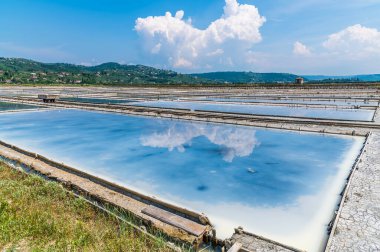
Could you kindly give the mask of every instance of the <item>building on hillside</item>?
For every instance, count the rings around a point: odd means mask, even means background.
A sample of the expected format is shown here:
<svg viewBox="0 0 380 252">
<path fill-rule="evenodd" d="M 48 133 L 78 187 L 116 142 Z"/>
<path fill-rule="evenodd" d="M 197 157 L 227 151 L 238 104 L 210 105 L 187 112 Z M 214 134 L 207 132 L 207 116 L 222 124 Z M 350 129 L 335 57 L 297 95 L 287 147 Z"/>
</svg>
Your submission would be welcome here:
<svg viewBox="0 0 380 252">
<path fill-rule="evenodd" d="M 297 77 L 295 81 L 296 84 L 304 84 L 304 78 L 301 77 Z"/>
</svg>

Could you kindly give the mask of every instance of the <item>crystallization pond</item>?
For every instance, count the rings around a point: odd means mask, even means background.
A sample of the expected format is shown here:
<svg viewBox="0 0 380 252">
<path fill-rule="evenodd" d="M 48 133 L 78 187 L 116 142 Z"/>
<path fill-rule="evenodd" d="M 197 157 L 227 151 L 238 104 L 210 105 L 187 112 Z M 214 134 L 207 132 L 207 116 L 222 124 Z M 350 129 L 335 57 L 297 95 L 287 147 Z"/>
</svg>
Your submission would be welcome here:
<svg viewBox="0 0 380 252">
<path fill-rule="evenodd" d="M 76 97 L 64 97 L 59 99 L 59 100 L 73 102 L 91 103 L 100 104 L 121 104 L 131 102 L 133 101 L 128 100 L 114 99 L 98 98 L 94 98 Z"/>
<path fill-rule="evenodd" d="M 351 168 L 364 142 L 364 138 L 354 137 L 316 134 L 264 129 L 249 127 L 163 119 L 67 109 L 30 112 L 6 113 L 0 115 L 0 139 L 6 142 L 66 164 L 148 195 L 200 212 L 204 212 L 215 226 L 218 238 L 226 238 L 233 234 L 234 227 L 243 226 L 245 230 L 297 248 L 312 251 L 321 251 L 327 239 L 327 226 L 340 199 L 339 195 Z"/>
<path fill-rule="evenodd" d="M 40 106 L 28 105 L 27 104 L 15 103 L 1 102 L 0 100 L 0 112 L 3 111 L 19 110 L 32 109 L 40 108 Z"/>
<path fill-rule="evenodd" d="M 237 104 L 221 104 L 202 102 L 191 102 L 169 101 L 146 101 L 142 102 L 133 102 L 129 105 L 141 106 L 145 106 L 167 108 L 175 108 L 195 110 L 217 111 L 222 112 L 243 113 L 250 114 L 282 116 L 301 117 L 313 118 L 328 119 L 349 120 L 372 121 L 374 110 L 354 109 L 335 109 L 313 108 L 297 107 L 281 106 L 259 105 Z"/>
<path fill-rule="evenodd" d="M 276 98 L 268 99 L 263 99 L 255 98 L 257 99 L 249 98 L 220 98 L 214 97 L 212 98 L 199 99 L 199 101 L 210 101 L 233 102 L 238 102 L 267 103 L 290 104 L 301 104 L 322 105 L 326 105 L 347 106 L 362 105 L 371 106 L 378 106 L 380 102 L 372 101 L 367 101 L 356 99 L 319 99 L 321 100 L 315 99 L 306 99 L 308 98 L 300 99 L 274 99 Z"/>
</svg>

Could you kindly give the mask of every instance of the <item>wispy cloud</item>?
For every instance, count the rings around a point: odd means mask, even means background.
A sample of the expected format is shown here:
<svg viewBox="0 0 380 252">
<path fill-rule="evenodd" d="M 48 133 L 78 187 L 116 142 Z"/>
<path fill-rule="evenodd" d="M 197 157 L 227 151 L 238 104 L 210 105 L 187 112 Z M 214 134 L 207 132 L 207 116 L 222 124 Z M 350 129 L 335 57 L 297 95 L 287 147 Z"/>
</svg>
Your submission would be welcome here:
<svg viewBox="0 0 380 252">
<path fill-rule="evenodd" d="M 293 52 L 295 55 L 304 56 L 309 56 L 311 55 L 311 51 L 307 46 L 302 43 L 298 41 L 296 41 L 293 46 Z"/>
</svg>

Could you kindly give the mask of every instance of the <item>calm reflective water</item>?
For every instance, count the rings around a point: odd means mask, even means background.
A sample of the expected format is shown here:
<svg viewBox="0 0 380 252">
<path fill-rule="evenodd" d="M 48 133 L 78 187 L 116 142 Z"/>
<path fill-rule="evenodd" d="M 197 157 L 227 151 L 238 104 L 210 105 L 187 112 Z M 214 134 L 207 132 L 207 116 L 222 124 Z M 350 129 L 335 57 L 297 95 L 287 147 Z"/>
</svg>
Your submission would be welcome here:
<svg viewBox="0 0 380 252">
<path fill-rule="evenodd" d="M 79 102 L 87 103 L 104 104 L 120 104 L 124 103 L 133 102 L 129 100 L 108 99 L 100 98 L 91 98 L 73 97 L 65 97 L 59 99 L 64 101 Z"/>
<path fill-rule="evenodd" d="M 131 105 L 142 106 L 146 106 L 168 108 L 178 108 L 196 110 L 217 111 L 222 112 L 245 113 L 250 114 L 267 115 L 282 116 L 305 117 L 311 118 L 332 119 L 351 120 L 368 121 L 372 121 L 374 110 L 354 109 L 332 109 L 312 108 L 277 106 L 234 104 L 221 104 L 201 102 L 191 102 L 169 101 L 146 101 L 144 102 L 136 102 L 130 103 Z"/>
<path fill-rule="evenodd" d="M 130 116 L 77 110 L 54 110 L 54 111 L 10 113 L 0 115 L 0 139 L 7 142 L 43 155 L 136 190 L 196 211 L 206 213 L 215 225 L 220 238 L 225 238 L 233 234 L 233 228 L 243 226 L 246 230 L 298 248 L 318 251 L 326 238 L 326 229 L 338 201 L 341 189 L 364 140 L 359 138 L 271 130 L 248 127 Z"/>
<path fill-rule="evenodd" d="M 379 102 L 372 101 L 356 100 L 355 99 L 349 100 L 338 99 L 334 100 L 329 100 L 295 99 L 258 99 L 260 98 L 254 99 L 231 98 L 219 98 L 215 97 L 214 98 L 210 98 L 202 99 L 203 100 L 208 101 L 212 101 L 235 102 L 248 102 L 267 103 L 290 104 L 309 104 L 326 105 L 349 106 L 359 105 L 364 106 L 362 105 L 373 106 L 378 106 Z"/>
<path fill-rule="evenodd" d="M 0 100 L 0 111 L 18 110 L 26 109 L 30 109 L 41 108 L 38 106 L 29 105 L 25 104 L 15 103 L 1 102 Z"/>
</svg>

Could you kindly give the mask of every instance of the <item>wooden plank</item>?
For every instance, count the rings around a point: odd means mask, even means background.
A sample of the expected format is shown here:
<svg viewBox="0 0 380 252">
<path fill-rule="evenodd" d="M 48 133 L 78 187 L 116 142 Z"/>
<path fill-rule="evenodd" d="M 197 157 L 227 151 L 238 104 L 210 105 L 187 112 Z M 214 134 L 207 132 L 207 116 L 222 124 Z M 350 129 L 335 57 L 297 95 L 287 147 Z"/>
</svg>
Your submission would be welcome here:
<svg viewBox="0 0 380 252">
<path fill-rule="evenodd" d="M 145 208 L 141 211 L 142 213 L 159 220 L 163 222 L 184 230 L 189 233 L 198 237 L 204 234 L 206 230 L 206 226 L 200 224 L 167 211 L 159 208 L 152 205 L 148 206 L 150 207 Z"/>
<path fill-rule="evenodd" d="M 233 246 L 226 252 L 239 252 L 242 247 L 242 244 L 238 242 L 234 243 Z"/>
</svg>

